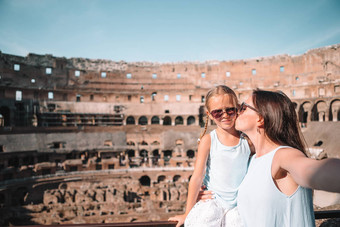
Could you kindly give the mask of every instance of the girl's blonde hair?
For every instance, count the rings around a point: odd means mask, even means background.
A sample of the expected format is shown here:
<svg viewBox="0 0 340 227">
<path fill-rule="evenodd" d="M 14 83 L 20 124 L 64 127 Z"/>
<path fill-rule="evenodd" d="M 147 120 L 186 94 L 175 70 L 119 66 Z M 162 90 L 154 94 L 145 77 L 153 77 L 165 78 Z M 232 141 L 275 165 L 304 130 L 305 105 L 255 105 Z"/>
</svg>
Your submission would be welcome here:
<svg viewBox="0 0 340 227">
<path fill-rule="evenodd" d="M 227 86 L 223 85 L 219 85 L 209 90 L 205 98 L 205 107 L 209 113 L 210 109 L 209 106 L 209 102 L 210 98 L 216 95 L 223 95 L 228 94 L 231 99 L 235 107 L 238 107 L 238 99 L 235 93 L 232 89 Z M 198 145 L 201 139 L 205 134 L 206 133 L 208 124 L 209 116 L 207 115 L 204 129 L 203 134 L 202 132 L 198 140 Z"/>
</svg>

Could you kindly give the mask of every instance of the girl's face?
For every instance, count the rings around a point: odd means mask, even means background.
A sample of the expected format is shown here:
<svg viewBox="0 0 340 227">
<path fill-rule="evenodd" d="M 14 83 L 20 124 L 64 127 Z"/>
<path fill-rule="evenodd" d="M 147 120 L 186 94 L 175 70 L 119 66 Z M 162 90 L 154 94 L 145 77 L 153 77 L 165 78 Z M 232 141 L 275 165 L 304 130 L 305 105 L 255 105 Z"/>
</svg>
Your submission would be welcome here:
<svg viewBox="0 0 340 227">
<path fill-rule="evenodd" d="M 235 127 L 236 129 L 245 133 L 246 133 L 254 129 L 256 129 L 259 121 L 259 116 L 256 110 L 252 101 L 252 97 L 250 97 L 243 103 L 245 104 L 241 104 L 240 110 L 238 116 L 238 117 L 235 123 Z"/>
<path fill-rule="evenodd" d="M 208 116 L 215 122 L 217 126 L 227 130 L 233 128 L 235 124 L 235 120 L 237 115 L 237 109 L 235 105 L 236 105 L 230 95 L 226 94 L 222 95 L 215 95 L 210 98 L 208 104 Z"/>
</svg>

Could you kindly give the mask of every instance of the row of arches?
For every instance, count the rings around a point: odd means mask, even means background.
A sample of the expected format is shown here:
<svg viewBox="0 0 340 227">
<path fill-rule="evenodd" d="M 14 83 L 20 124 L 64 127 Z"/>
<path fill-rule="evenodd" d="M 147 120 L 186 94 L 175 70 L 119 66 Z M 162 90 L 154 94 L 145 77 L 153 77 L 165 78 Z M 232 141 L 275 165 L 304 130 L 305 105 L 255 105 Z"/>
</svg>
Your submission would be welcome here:
<svg viewBox="0 0 340 227">
<path fill-rule="evenodd" d="M 161 118 L 158 116 L 147 117 L 145 116 L 136 117 L 129 115 L 126 119 L 125 123 L 127 124 L 125 125 L 150 125 L 148 124 L 155 125 L 197 125 L 197 121 L 195 117 L 193 116 L 189 116 L 185 119 L 184 117 L 180 116 L 173 117 L 169 116 L 164 116 L 166 117 Z"/>
<path fill-rule="evenodd" d="M 153 157 L 162 158 L 166 157 L 170 158 L 174 156 L 174 155 L 178 157 L 187 157 L 191 159 L 195 157 L 195 151 L 193 150 L 188 150 L 183 154 L 173 154 L 176 153 L 172 150 L 163 150 L 161 153 L 158 149 L 152 150 L 154 151 L 149 151 L 145 149 L 138 150 L 138 151 L 131 149 L 127 150 L 125 152 L 128 158 L 139 157 L 146 158 Z"/>
<path fill-rule="evenodd" d="M 152 180 L 148 175 L 144 175 L 139 178 L 139 181 L 142 186 L 151 186 L 152 183 L 160 183 L 162 182 L 167 183 L 167 181 L 173 182 L 173 183 L 181 181 L 185 181 L 189 182 L 191 177 L 191 173 L 188 178 L 184 178 L 184 177 L 178 174 L 176 174 L 173 176 L 167 176 L 162 174 L 157 176 L 157 180 L 154 182 L 152 182 Z"/>
<path fill-rule="evenodd" d="M 335 122 L 340 120 L 340 99 L 335 99 L 330 101 L 318 100 L 316 102 L 306 101 L 302 102 L 300 106 L 298 108 L 298 112 L 299 120 L 302 124 L 306 124 L 307 122 L 314 121 L 321 121 L 319 122 L 328 121 L 333 121 Z"/>
</svg>

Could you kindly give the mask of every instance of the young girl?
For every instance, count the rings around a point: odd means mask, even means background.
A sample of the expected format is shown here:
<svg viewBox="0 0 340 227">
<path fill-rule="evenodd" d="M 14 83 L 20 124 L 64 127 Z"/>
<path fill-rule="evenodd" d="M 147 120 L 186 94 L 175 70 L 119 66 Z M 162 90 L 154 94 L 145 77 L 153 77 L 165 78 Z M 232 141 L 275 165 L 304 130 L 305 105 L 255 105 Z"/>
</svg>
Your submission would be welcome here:
<svg viewBox="0 0 340 227">
<path fill-rule="evenodd" d="M 207 119 L 204 132 L 200 139 L 194 171 L 189 184 L 186 210 L 185 214 L 169 218 L 169 221 L 178 221 L 176 227 L 180 227 L 184 223 L 186 227 L 193 226 L 197 227 L 218 226 L 225 226 L 225 220 L 231 221 L 236 213 L 233 209 L 236 205 L 236 200 L 238 188 L 244 177 L 247 171 L 247 166 L 250 155 L 250 148 L 247 140 L 235 128 L 235 121 L 237 116 L 238 104 L 237 98 L 233 90 L 226 86 L 221 85 L 214 88 L 207 93 L 206 98 L 205 106 L 207 110 Z M 214 192 L 214 198 L 210 200 L 196 203 L 197 199 L 202 183 L 210 191 Z M 205 135 L 209 118 L 215 122 L 218 127 L 209 134 Z M 237 223 L 241 220 L 235 220 Z"/>
<path fill-rule="evenodd" d="M 340 192 L 340 159 L 333 159 L 315 160 L 308 158 L 305 154 L 305 147 L 302 135 L 299 128 L 298 121 L 294 105 L 286 95 L 281 92 L 275 92 L 259 90 L 255 90 L 250 98 L 241 105 L 238 118 L 236 122 L 236 128 L 247 134 L 253 143 L 256 149 L 256 153 L 251 160 L 247 174 L 239 188 L 238 195 L 238 210 L 245 226 L 258 227 L 287 226 L 315 226 L 311 188 L 336 192 Z"/>
</svg>

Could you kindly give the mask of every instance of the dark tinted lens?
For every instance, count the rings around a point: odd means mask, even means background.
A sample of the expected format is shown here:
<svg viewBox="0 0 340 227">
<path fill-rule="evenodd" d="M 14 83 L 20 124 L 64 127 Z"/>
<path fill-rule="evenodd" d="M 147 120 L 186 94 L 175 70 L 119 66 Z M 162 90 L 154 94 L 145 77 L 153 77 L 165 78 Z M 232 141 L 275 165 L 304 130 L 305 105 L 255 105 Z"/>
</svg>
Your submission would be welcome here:
<svg viewBox="0 0 340 227">
<path fill-rule="evenodd" d="M 211 111 L 211 115 L 215 118 L 218 118 L 222 116 L 223 112 L 223 110 L 219 109 L 217 110 L 215 110 Z"/>
<path fill-rule="evenodd" d="M 237 109 L 234 107 L 232 108 L 226 108 L 226 113 L 230 116 L 236 115 L 235 114 Z"/>
</svg>

